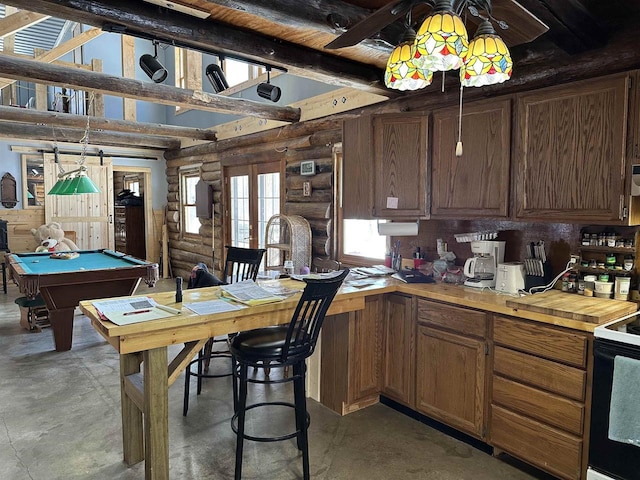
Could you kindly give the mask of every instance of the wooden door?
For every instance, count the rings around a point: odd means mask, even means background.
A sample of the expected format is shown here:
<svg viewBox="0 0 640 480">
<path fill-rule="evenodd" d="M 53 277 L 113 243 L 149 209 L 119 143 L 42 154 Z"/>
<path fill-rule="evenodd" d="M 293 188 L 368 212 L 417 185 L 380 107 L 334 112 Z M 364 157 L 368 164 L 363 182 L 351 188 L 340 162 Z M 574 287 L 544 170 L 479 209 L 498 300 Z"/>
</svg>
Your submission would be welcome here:
<svg viewBox="0 0 640 480">
<path fill-rule="evenodd" d="M 515 192 L 517 218 L 568 222 L 579 221 L 586 223 L 622 223 L 624 211 L 623 185 L 625 174 L 625 157 L 624 153 L 628 94 L 628 77 L 623 74 L 609 77 L 545 89 L 517 96 L 517 114 L 519 129 L 516 144 L 516 166 L 517 182 Z"/>
<path fill-rule="evenodd" d="M 45 222 L 59 222 L 64 230 L 71 230 L 76 232 L 77 245 L 82 249 L 114 248 L 114 226 L 113 219 L 114 205 L 112 159 L 107 157 L 102 157 L 102 165 L 99 157 L 87 156 L 84 163 L 88 169 L 87 174 L 100 190 L 100 193 L 75 195 L 45 195 Z M 45 189 L 46 193 L 51 189 L 57 180 L 59 170 L 53 154 L 44 154 L 44 169 Z M 59 165 L 66 171 L 71 171 L 79 167 L 80 155 L 59 155 Z"/>
<path fill-rule="evenodd" d="M 427 116 L 423 114 L 405 114 L 401 115 L 382 115 L 374 118 L 373 131 L 375 141 L 374 156 L 375 173 L 374 202 L 374 216 L 380 218 L 427 218 L 429 211 L 429 186 L 427 158 L 427 133 L 428 123 Z"/>
<path fill-rule="evenodd" d="M 446 424 L 480 438 L 484 438 L 485 373 L 485 342 L 456 334 L 427 327 L 419 324 L 417 328 L 416 362 L 418 366 L 416 378 L 416 409 L 421 412 Z"/>
<path fill-rule="evenodd" d="M 383 383 L 381 393 L 401 403 L 413 408 L 414 402 L 413 390 L 415 379 L 414 345 L 415 333 L 415 322 L 412 297 L 396 294 L 391 294 L 385 297 L 386 305 L 386 311 L 383 328 L 384 345 L 383 350 Z"/>
<path fill-rule="evenodd" d="M 509 213 L 509 178 L 511 143 L 511 98 L 499 99 L 465 104 L 462 122 L 463 155 L 458 158 L 455 154 L 458 132 L 458 123 L 459 111 L 457 107 L 434 112 L 433 117 L 433 139 L 431 213 L 434 218 L 468 217 L 481 217 L 506 218 Z"/>
</svg>

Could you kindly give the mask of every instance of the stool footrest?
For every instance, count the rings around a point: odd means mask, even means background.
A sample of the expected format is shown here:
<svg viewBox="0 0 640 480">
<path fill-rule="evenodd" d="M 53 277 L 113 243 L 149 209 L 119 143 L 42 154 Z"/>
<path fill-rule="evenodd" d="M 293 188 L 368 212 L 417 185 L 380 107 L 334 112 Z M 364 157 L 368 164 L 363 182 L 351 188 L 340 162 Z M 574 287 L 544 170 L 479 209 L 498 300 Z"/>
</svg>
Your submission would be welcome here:
<svg viewBox="0 0 640 480">
<path fill-rule="evenodd" d="M 294 438 L 299 435 L 300 431 L 296 430 L 294 432 L 280 436 L 274 437 L 259 437 L 246 434 L 242 435 L 244 439 L 261 442 L 274 442 L 286 440 Z M 245 411 L 247 411 L 256 408 L 268 406 L 283 406 L 295 409 L 295 405 L 288 402 L 262 402 L 260 403 L 253 404 L 245 406 Z M 236 411 L 231 420 L 231 427 L 234 433 L 238 434 L 237 425 L 237 418 L 238 414 Z M 306 423 L 308 428 L 310 424 L 310 416 L 308 412 L 306 412 Z"/>
</svg>

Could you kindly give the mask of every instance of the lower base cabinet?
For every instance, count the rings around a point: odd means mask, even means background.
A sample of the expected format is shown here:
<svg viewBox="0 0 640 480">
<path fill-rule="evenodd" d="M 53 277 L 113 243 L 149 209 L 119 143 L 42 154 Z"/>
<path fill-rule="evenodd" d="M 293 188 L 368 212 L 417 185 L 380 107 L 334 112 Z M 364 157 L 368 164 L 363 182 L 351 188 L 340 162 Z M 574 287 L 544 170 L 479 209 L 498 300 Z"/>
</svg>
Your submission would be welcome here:
<svg viewBox="0 0 640 480">
<path fill-rule="evenodd" d="M 590 381 L 589 353 L 591 342 L 587 334 L 512 318 L 495 316 L 493 323 L 493 369 L 488 444 L 562 479 L 577 480 L 586 478 L 587 452 L 585 447 L 588 430 L 587 420 L 588 388 Z"/>
<path fill-rule="evenodd" d="M 418 319 L 416 349 L 416 410 L 428 416 L 477 438 L 484 439 L 486 431 L 485 411 L 486 401 L 486 360 L 488 351 L 485 337 L 487 329 L 487 313 L 422 300 L 418 300 Z"/>
</svg>

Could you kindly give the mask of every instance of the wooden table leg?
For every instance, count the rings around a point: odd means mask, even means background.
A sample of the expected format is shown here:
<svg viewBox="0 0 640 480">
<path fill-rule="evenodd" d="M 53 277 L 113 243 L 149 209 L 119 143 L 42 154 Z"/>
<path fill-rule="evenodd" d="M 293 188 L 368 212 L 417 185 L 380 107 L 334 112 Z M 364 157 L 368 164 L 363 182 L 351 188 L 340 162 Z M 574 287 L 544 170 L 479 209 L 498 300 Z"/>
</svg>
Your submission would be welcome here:
<svg viewBox="0 0 640 480">
<path fill-rule="evenodd" d="M 168 360 L 167 347 L 160 347 L 143 352 L 144 392 L 144 407 L 145 473 L 145 479 L 150 480 L 169 480 L 168 409 Z"/>
<path fill-rule="evenodd" d="M 72 343 L 74 313 L 75 307 L 50 310 L 49 313 L 49 319 L 53 333 L 56 352 L 67 351 L 71 349 Z"/>
<path fill-rule="evenodd" d="M 120 355 L 121 404 L 122 420 L 123 447 L 124 459 L 128 465 L 132 465 L 145 459 L 144 451 L 143 430 L 143 412 L 129 395 L 125 387 L 127 375 L 139 373 L 142 356 L 140 353 L 134 353 Z"/>
</svg>

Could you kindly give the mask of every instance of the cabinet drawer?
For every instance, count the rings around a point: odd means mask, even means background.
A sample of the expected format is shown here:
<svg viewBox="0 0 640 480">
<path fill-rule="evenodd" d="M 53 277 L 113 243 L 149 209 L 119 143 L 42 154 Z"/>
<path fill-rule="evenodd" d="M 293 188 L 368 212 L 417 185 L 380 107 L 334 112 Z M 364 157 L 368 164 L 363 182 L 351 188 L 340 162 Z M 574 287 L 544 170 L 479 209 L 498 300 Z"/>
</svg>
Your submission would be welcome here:
<svg viewBox="0 0 640 480">
<path fill-rule="evenodd" d="M 500 405 L 527 416 L 577 435 L 583 435 L 583 421 L 584 405 L 580 403 L 515 382 L 499 376 L 493 376 L 492 403 Z"/>
<path fill-rule="evenodd" d="M 581 460 L 583 443 L 581 439 L 499 407 L 492 405 L 491 410 L 490 437 L 490 444 L 527 462 L 564 479 L 581 479 Z"/>
<path fill-rule="evenodd" d="M 506 377 L 531 385 L 580 401 L 584 401 L 586 378 L 586 372 L 575 368 L 501 347 L 497 345 L 494 350 L 494 372 Z"/>
<path fill-rule="evenodd" d="M 452 330 L 468 335 L 485 338 L 487 329 L 487 315 L 486 313 L 444 304 L 437 303 L 420 299 L 418 302 L 418 322 L 422 324 L 430 325 Z"/>
<path fill-rule="evenodd" d="M 587 356 L 587 337 L 583 334 L 570 332 L 547 326 L 530 323 L 508 318 L 496 316 L 494 319 L 493 336 L 495 344 L 500 344 L 539 356 L 585 368 Z"/>
</svg>

